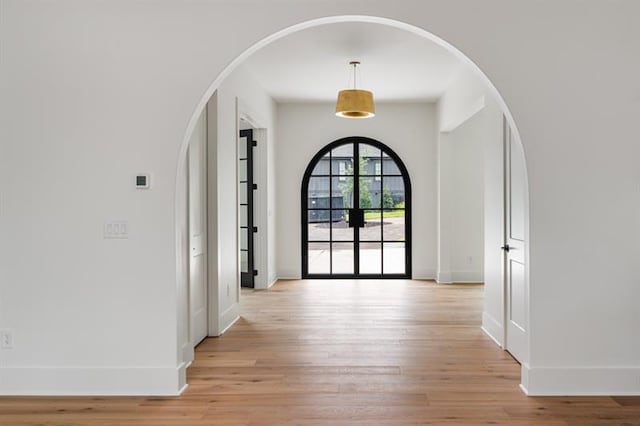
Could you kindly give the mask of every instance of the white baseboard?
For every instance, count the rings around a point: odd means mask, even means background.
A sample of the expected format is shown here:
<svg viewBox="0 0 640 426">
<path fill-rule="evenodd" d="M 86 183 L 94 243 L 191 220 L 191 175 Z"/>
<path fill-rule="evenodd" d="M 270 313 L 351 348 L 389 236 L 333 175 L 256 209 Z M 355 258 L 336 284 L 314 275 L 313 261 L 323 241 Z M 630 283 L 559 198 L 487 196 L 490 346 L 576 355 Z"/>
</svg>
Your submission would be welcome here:
<svg viewBox="0 0 640 426">
<path fill-rule="evenodd" d="M 217 336 L 219 336 L 225 333 L 239 318 L 239 303 L 235 303 L 225 311 L 220 317 L 220 330 Z"/>
<path fill-rule="evenodd" d="M 526 394 L 532 396 L 627 396 L 631 395 L 640 396 L 640 367 L 617 368 L 597 367 L 592 368 L 586 367 L 581 368 L 541 367 L 532 368 L 526 364 L 522 364 L 522 383 L 521 387 Z"/>
<path fill-rule="evenodd" d="M 193 361 L 189 361 L 191 362 L 183 362 L 178 368 L 178 386 L 179 388 L 178 395 L 180 395 L 186 390 L 188 386 L 187 379 L 187 368 L 191 365 Z"/>
<path fill-rule="evenodd" d="M 423 269 L 415 268 L 414 266 L 412 273 L 412 279 L 421 280 L 435 280 L 436 278 L 436 271 L 433 269 Z"/>
<path fill-rule="evenodd" d="M 463 283 L 480 283 L 484 282 L 484 277 L 482 272 L 476 271 L 441 271 L 437 273 L 436 282 L 440 284 Z"/>
<path fill-rule="evenodd" d="M 504 334 L 502 325 L 494 318 L 486 312 L 482 312 L 482 326 L 481 328 L 498 346 L 503 347 L 502 340 Z"/>
<path fill-rule="evenodd" d="M 268 284 L 266 281 L 259 280 L 255 280 L 254 283 L 254 289 L 257 290 L 263 290 L 267 288 Z"/>
<path fill-rule="evenodd" d="M 64 367 L 60 368 L 52 367 L 0 367 L 0 395 L 7 396 L 154 396 L 178 396 L 186 387 L 186 366 L 178 367 Z"/>
<path fill-rule="evenodd" d="M 264 280 L 256 280 L 255 283 L 255 290 L 266 290 L 272 287 L 278 279 L 277 275 L 276 277 L 271 277 L 267 278 Z"/>
<path fill-rule="evenodd" d="M 276 275 L 277 279 L 281 279 L 292 280 L 294 279 L 297 280 L 301 279 L 301 272 L 302 271 L 290 269 L 292 270 L 286 270 L 278 271 Z"/>
<path fill-rule="evenodd" d="M 450 271 L 438 271 L 436 275 L 436 282 L 439 284 L 448 284 L 453 282 L 452 279 L 452 275 Z"/>
<path fill-rule="evenodd" d="M 484 275 L 482 271 L 452 271 L 451 274 L 452 281 L 455 283 L 480 283 L 484 282 Z"/>
</svg>

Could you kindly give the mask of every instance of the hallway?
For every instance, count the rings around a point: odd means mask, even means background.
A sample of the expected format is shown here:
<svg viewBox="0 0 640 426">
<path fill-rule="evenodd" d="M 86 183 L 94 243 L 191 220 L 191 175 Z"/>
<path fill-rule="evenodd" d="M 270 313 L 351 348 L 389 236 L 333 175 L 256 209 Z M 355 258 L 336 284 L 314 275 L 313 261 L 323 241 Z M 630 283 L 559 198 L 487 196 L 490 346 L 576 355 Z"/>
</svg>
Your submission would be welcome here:
<svg viewBox="0 0 640 426">
<path fill-rule="evenodd" d="M 304 423 L 321 424 L 465 424 L 552 425 L 640 424 L 640 403 L 639 399 L 585 398 L 528 398 L 519 390 L 520 367 L 507 353 L 499 349 L 480 329 L 483 292 L 481 285 L 439 285 L 426 281 L 386 280 L 382 281 L 311 280 L 307 281 L 280 281 L 269 291 L 243 291 L 241 319 L 221 339 L 207 339 L 198 347 L 194 364 L 189 370 L 189 388 L 184 398 L 211 403 L 205 415 L 231 422 L 258 424 Z"/>
<path fill-rule="evenodd" d="M 0 398 L 0 424 L 5 425 L 227 425 L 324 424 L 339 425 L 463 424 L 542 425 L 640 425 L 640 398 L 583 397 L 563 398 L 527 398 L 519 389 L 519 365 L 480 331 L 482 285 L 437 285 L 431 282 L 398 280 L 356 281 L 280 281 L 269 291 L 242 291 L 242 318 L 221 338 L 208 338 L 197 348 L 195 361 L 188 371 L 189 387 L 181 398 L 94 397 Z"/>
</svg>

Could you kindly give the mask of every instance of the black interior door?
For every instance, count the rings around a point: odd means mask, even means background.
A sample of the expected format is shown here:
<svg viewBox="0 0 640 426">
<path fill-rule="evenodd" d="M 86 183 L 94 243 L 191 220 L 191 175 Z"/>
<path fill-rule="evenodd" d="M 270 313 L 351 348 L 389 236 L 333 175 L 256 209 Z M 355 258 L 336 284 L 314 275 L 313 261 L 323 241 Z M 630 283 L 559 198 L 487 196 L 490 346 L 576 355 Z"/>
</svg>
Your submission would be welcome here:
<svg viewBox="0 0 640 426">
<path fill-rule="evenodd" d="M 327 146 L 316 155 L 307 168 L 302 187 L 302 269 L 304 278 L 409 278 L 411 274 L 410 217 L 410 184 L 407 170 L 395 153 L 379 142 L 367 138 L 353 137 L 337 141 Z"/>
<path fill-rule="evenodd" d="M 254 260 L 254 233 L 258 231 L 254 224 L 254 191 L 257 187 L 254 182 L 253 163 L 253 150 L 256 145 L 253 135 L 253 129 L 240 130 L 239 147 L 239 174 L 239 210 L 240 260 L 241 286 L 244 287 L 254 288 L 256 274 Z"/>
</svg>

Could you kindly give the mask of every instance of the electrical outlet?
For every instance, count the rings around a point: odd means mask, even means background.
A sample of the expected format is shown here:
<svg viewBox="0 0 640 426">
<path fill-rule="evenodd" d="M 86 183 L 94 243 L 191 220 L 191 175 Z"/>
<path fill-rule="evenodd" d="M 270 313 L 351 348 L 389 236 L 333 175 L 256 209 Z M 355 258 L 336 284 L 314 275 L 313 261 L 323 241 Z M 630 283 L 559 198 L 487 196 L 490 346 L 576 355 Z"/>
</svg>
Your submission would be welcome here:
<svg viewBox="0 0 640 426">
<path fill-rule="evenodd" d="M 227 296 L 231 295 L 230 294 L 230 287 L 228 283 L 227 285 Z"/>
<path fill-rule="evenodd" d="M 467 261 L 467 262 L 469 265 L 473 264 L 473 258 L 472 256 L 468 256 Z"/>
<path fill-rule="evenodd" d="M 9 330 L 3 329 L 5 330 L 0 330 L 0 348 L 5 349 L 12 349 L 13 347 L 13 334 L 11 330 Z"/>
</svg>

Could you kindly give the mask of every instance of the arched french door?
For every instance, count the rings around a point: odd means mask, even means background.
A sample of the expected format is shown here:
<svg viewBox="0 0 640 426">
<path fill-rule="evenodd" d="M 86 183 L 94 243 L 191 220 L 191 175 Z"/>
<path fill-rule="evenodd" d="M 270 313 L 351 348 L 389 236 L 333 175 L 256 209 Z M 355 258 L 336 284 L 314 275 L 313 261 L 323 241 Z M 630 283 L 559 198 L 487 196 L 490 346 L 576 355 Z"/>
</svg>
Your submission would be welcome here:
<svg viewBox="0 0 640 426">
<path fill-rule="evenodd" d="M 402 161 L 389 147 L 373 139 L 362 137 L 348 137 L 331 143 L 318 152 L 310 162 L 304 174 L 302 185 L 302 278 L 411 278 L 411 187 L 408 172 Z"/>
</svg>

